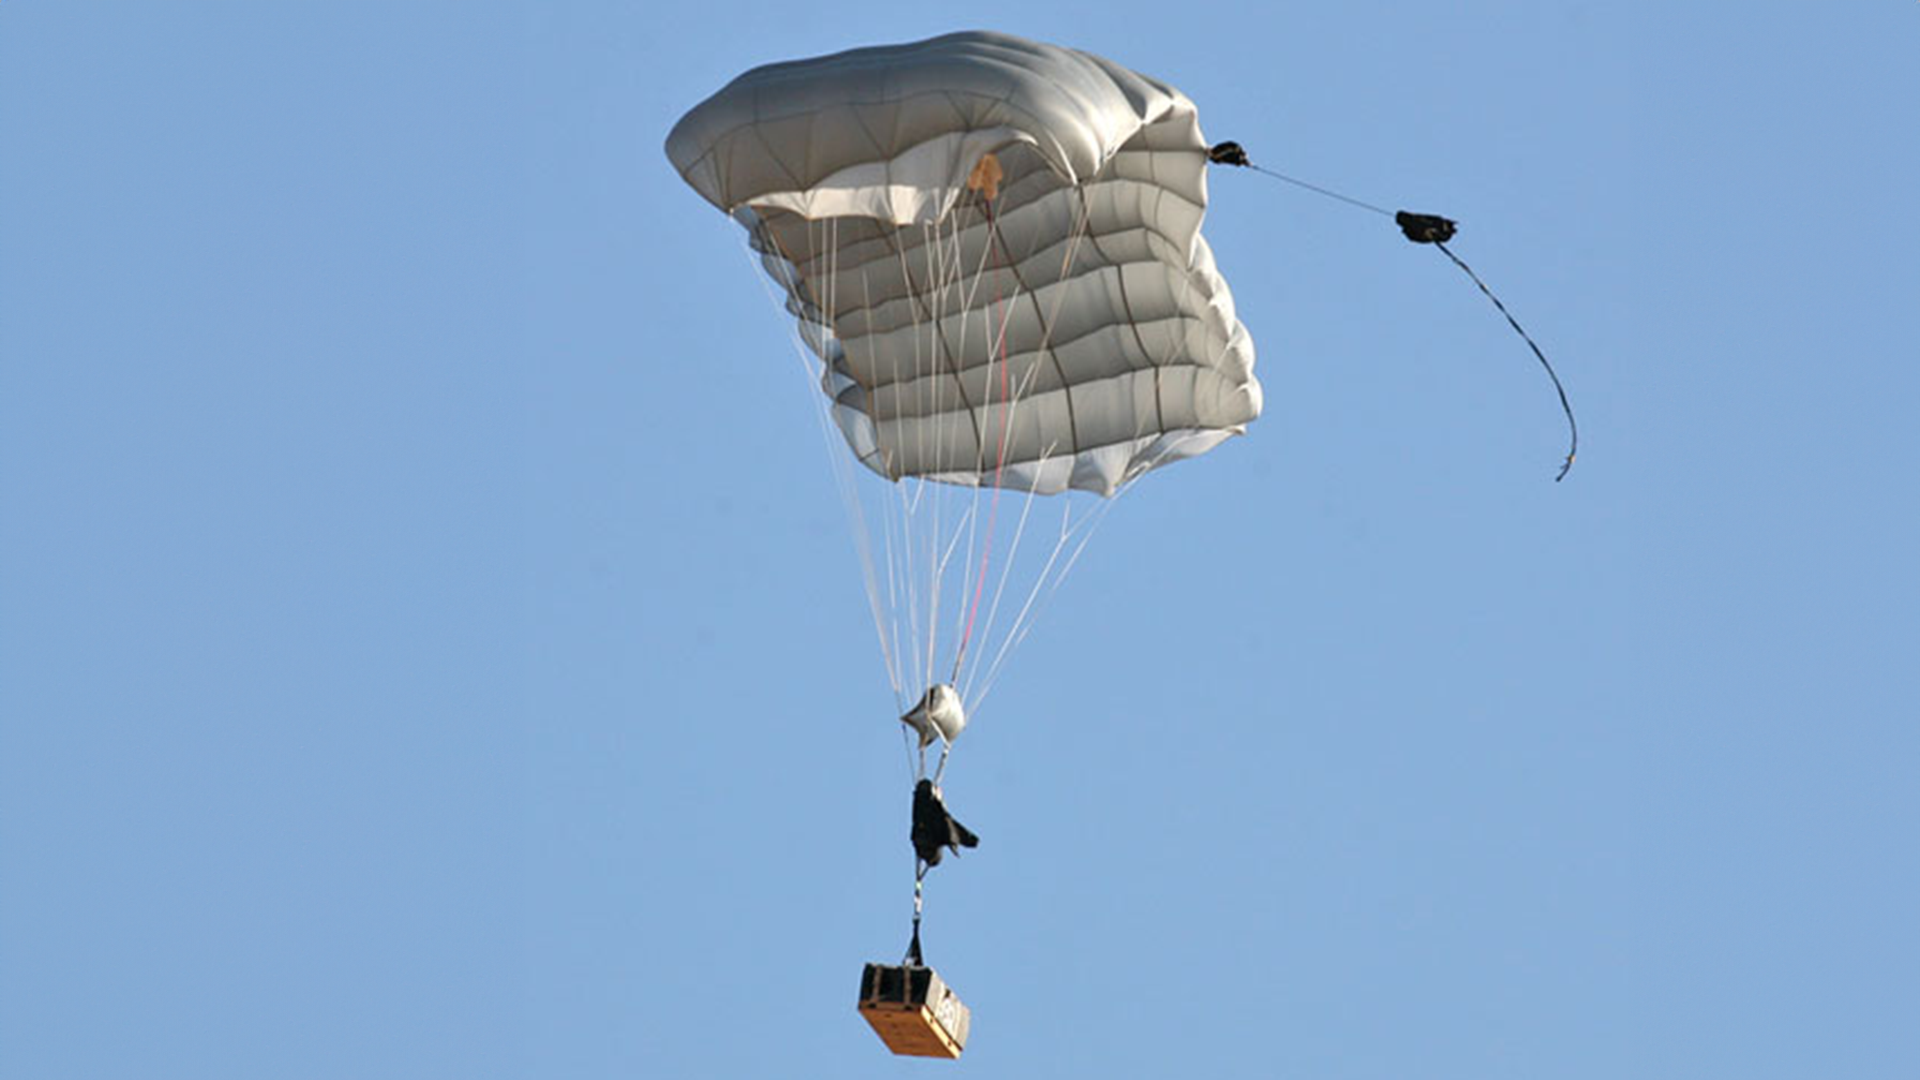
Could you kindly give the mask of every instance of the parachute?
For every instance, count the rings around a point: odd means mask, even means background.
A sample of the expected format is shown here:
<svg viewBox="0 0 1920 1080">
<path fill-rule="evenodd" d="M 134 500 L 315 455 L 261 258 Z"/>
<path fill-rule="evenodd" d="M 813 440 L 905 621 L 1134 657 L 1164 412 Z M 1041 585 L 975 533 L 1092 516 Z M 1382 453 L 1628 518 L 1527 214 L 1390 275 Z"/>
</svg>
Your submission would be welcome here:
<svg viewBox="0 0 1920 1080">
<path fill-rule="evenodd" d="M 966 1037 L 966 1011 L 921 960 L 922 883 L 929 867 L 979 840 L 947 813 L 939 784 L 955 739 L 978 713 L 1003 664 L 1119 496 L 1154 469 L 1203 454 L 1244 429 L 1262 409 L 1252 343 L 1202 236 L 1209 154 L 1192 101 L 1170 86 L 1094 55 L 995 33 L 971 32 L 754 68 L 688 112 L 670 132 L 665 150 L 686 182 L 739 224 L 797 329 L 847 513 L 916 782 L 911 836 L 916 852 L 913 936 L 902 968 L 867 965 L 860 1009 L 895 1052 L 958 1057 Z M 937 741 L 942 751 L 930 777 L 925 752 Z M 1001 519 L 1003 492 L 1020 506 Z"/>
<path fill-rule="evenodd" d="M 1207 149 L 1192 101 L 1170 86 L 1094 55 L 992 32 L 961 32 L 910 44 L 866 48 L 751 69 L 684 115 L 666 139 L 668 158 L 696 192 L 737 221 L 797 326 L 839 454 L 892 483 L 875 492 L 848 470 L 839 478 L 900 714 L 936 686 L 952 683 L 972 717 L 1006 654 L 1078 555 L 1106 506 L 1063 506 L 1052 544 L 1020 567 L 1013 556 L 1035 515 L 1032 497 L 1086 492 L 1111 498 L 1150 470 L 1199 455 L 1244 430 L 1262 408 L 1252 343 L 1200 230 L 1207 201 Z M 999 523 L 1001 490 L 1026 495 L 1017 522 Z M 990 650 L 980 647 L 1005 598 L 1014 616 Z M 965 679 L 980 654 L 992 656 L 984 679 Z"/>
<path fill-rule="evenodd" d="M 1191 102 L 1170 87 L 1088 54 L 989 33 L 959 33 L 911 45 L 867 49 L 751 70 L 685 116 L 666 143 L 672 162 L 695 190 L 745 225 L 821 363 L 835 420 L 858 461 L 888 478 L 917 477 L 1054 493 L 1070 487 L 1108 494 L 1142 471 L 1208 450 L 1258 416 L 1261 401 L 1250 342 L 1199 230 L 1206 202 L 1206 150 Z M 973 271 L 991 261 L 999 289 Z"/>
</svg>

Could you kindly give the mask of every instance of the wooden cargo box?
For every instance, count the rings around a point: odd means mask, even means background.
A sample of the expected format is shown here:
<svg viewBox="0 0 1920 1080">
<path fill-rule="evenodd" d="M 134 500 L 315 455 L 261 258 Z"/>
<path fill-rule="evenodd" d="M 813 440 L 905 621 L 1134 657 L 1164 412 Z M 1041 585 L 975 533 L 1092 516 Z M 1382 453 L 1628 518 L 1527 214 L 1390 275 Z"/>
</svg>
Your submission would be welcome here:
<svg viewBox="0 0 1920 1080">
<path fill-rule="evenodd" d="M 970 1026 L 970 1011 L 931 968 L 920 966 L 894 966 L 870 963 L 864 969 L 858 1008 L 877 1034 L 895 1054 L 932 1057 L 957 1058 L 962 1054 Z"/>
</svg>

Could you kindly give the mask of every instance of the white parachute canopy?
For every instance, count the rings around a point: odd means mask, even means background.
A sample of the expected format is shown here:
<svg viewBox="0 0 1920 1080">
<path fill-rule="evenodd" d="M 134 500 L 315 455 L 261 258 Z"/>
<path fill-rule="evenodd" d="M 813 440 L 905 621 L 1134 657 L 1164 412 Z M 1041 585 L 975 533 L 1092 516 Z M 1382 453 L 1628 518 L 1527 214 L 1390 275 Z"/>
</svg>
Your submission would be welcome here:
<svg viewBox="0 0 1920 1080">
<path fill-rule="evenodd" d="M 1139 472 L 1207 450 L 1259 415 L 1252 345 L 1199 230 L 1206 202 L 1206 150 L 1192 102 L 1176 90 L 1097 56 L 993 33 L 971 32 L 754 69 L 687 113 L 668 137 L 667 154 L 694 189 L 746 226 L 821 361 L 835 419 L 860 462 L 892 479 L 910 476 L 1052 493 L 1071 487 L 1108 494 Z M 1004 280 L 983 282 L 973 270 L 991 260 Z M 997 162 L 997 185 L 978 180 L 987 155 Z"/>
<path fill-rule="evenodd" d="M 1015 555 L 1038 496 L 1077 490 L 1111 497 L 1152 468 L 1201 454 L 1243 430 L 1262 408 L 1253 347 L 1201 232 L 1208 157 L 1193 103 L 1172 87 L 1094 55 L 996 33 L 971 32 L 754 68 L 684 115 L 667 138 L 667 156 L 695 191 L 739 222 L 797 324 L 844 454 L 892 483 L 867 490 L 848 469 L 840 477 L 899 709 L 919 700 L 927 718 L 937 690 L 954 696 L 954 717 L 972 715 L 1037 605 L 1071 566 L 1109 500 L 1077 519 L 1067 498 L 1050 549 L 1017 571 Z M 1000 520 L 1000 491 L 1026 492 L 1016 520 Z M 968 663 L 980 654 L 993 658 L 978 685 Z M 1004 594 L 1013 618 L 992 637 Z"/>
</svg>

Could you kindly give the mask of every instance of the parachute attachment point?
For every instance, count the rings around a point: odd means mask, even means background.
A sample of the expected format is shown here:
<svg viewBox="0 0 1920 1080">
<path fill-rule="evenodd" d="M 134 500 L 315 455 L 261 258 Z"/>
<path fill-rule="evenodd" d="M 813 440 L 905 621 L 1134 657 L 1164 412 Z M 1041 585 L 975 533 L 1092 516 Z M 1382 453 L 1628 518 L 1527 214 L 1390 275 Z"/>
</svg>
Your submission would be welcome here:
<svg viewBox="0 0 1920 1080">
<path fill-rule="evenodd" d="M 1401 210 L 1393 218 L 1408 240 L 1415 243 L 1443 243 L 1452 239 L 1457 231 L 1457 222 L 1439 215 L 1412 212 Z"/>
<path fill-rule="evenodd" d="M 939 738 L 951 746 L 966 725 L 966 719 L 959 693 L 951 684 L 941 683 L 930 687 L 919 703 L 899 719 L 918 733 L 920 745 L 923 749 Z"/>
<path fill-rule="evenodd" d="M 858 1008 L 880 1039 L 897 1055 L 958 1059 L 962 1053 L 970 1030 L 970 1011 L 932 968 L 914 964 L 897 966 L 869 963 L 864 966 Z"/>
</svg>

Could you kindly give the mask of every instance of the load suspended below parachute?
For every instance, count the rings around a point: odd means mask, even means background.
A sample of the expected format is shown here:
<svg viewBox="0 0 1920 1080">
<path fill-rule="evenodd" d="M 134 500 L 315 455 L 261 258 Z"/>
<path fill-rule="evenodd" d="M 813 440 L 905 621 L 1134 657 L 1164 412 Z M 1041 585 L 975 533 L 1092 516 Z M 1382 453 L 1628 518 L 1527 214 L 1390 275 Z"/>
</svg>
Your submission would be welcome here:
<svg viewBox="0 0 1920 1080">
<path fill-rule="evenodd" d="M 1171 87 L 1096 56 L 994 33 L 973 32 L 756 68 L 687 113 L 668 136 L 667 153 L 688 184 L 743 225 L 817 358 L 834 420 L 858 461 L 883 476 L 1054 493 L 1073 488 L 1108 495 L 1147 470 L 1204 452 L 1243 429 L 1262 408 L 1252 345 L 1200 230 L 1205 208 L 1207 151 L 1191 101 Z"/>
</svg>

